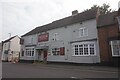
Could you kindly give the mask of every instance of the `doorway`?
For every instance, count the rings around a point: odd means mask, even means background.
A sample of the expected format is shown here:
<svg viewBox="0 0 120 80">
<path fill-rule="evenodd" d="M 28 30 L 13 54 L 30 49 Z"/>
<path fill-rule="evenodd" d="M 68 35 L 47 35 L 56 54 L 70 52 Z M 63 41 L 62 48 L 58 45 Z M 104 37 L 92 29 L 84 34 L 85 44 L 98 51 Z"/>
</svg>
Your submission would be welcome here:
<svg viewBox="0 0 120 80">
<path fill-rule="evenodd" d="M 46 51 L 42 51 L 44 52 L 43 55 L 44 61 L 47 61 L 47 50 L 44 50 Z"/>
<path fill-rule="evenodd" d="M 40 49 L 39 51 L 38 49 L 38 61 L 44 61 L 42 62 L 47 61 L 47 50 Z"/>
</svg>

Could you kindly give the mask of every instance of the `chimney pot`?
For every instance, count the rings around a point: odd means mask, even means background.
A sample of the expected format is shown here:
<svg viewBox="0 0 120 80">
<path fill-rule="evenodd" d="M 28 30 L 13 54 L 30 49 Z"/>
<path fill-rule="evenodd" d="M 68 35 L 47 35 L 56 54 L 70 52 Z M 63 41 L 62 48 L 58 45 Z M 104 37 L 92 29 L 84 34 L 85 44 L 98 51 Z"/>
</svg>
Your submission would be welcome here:
<svg viewBox="0 0 120 80">
<path fill-rule="evenodd" d="M 78 10 L 74 10 L 73 12 L 72 10 L 72 15 L 74 15 L 78 14 Z"/>
</svg>

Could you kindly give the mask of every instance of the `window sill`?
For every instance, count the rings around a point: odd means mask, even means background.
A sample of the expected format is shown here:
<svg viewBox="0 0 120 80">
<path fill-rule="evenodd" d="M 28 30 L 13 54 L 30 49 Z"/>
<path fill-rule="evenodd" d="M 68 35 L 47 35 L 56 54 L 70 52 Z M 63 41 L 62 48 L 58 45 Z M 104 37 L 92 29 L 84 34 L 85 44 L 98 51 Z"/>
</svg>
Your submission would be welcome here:
<svg viewBox="0 0 120 80">
<path fill-rule="evenodd" d="M 120 57 L 120 55 L 112 55 L 112 57 Z"/>
<path fill-rule="evenodd" d="M 64 55 L 48 55 L 51 56 L 66 56 Z"/>
<path fill-rule="evenodd" d="M 85 38 L 83 37 L 88 37 L 88 35 L 84 35 L 86 36 L 80 36 L 77 38 L 83 38 L 81 37 Z"/>
<path fill-rule="evenodd" d="M 74 57 L 89 57 L 92 56 L 90 57 L 95 56 L 97 55 L 71 55 Z"/>
<path fill-rule="evenodd" d="M 34 56 L 24 56 L 27 57 L 36 57 Z"/>
</svg>

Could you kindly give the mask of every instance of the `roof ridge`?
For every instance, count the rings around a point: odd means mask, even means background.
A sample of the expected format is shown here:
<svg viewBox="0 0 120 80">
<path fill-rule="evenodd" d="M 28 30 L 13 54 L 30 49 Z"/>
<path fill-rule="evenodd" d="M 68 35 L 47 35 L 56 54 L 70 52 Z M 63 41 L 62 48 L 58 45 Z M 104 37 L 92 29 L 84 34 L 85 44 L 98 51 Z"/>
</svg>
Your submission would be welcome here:
<svg viewBox="0 0 120 80">
<path fill-rule="evenodd" d="M 119 11 L 115 11 L 108 13 L 104 14 L 100 14 L 100 16 L 106 15 L 113 14 Z"/>
<path fill-rule="evenodd" d="M 3 43 L 7 42 L 16 37 L 17 36 L 19 35 L 14 35 L 16 36 L 13 36 L 3 41 Z"/>
<path fill-rule="evenodd" d="M 100 27 L 109 25 L 116 24 L 116 18 L 114 17 L 118 16 L 117 12 L 119 11 L 115 11 L 107 14 L 101 15 L 100 14 L 97 24 L 98 29 Z"/>
<path fill-rule="evenodd" d="M 72 15 L 58 20 L 54 21 L 51 23 L 46 24 L 41 26 L 39 26 L 27 33 L 21 36 L 21 37 L 34 34 L 41 32 L 47 31 L 48 30 L 57 28 L 69 25 L 76 23 L 78 23 L 82 21 L 88 20 L 96 18 L 97 10 L 99 9 L 89 9 L 91 10 L 84 11 L 80 13 L 79 13 L 76 15 L 72 16 Z M 40 30 L 37 30 L 38 29 Z"/>
</svg>

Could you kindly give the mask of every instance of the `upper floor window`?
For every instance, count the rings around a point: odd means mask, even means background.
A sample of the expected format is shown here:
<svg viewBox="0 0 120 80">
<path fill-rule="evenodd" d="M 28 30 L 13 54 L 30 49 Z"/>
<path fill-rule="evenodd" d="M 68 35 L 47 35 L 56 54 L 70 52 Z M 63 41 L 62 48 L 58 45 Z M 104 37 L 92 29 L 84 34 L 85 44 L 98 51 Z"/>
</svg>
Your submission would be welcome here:
<svg viewBox="0 0 120 80">
<path fill-rule="evenodd" d="M 54 33 L 53 38 L 54 41 L 59 40 L 59 34 L 58 33 Z"/>
<path fill-rule="evenodd" d="M 112 43 L 111 44 L 112 56 L 120 56 L 120 40 L 115 40 L 110 42 Z"/>
<path fill-rule="evenodd" d="M 31 36 L 29 36 L 28 39 L 28 43 L 30 43 L 31 45 L 33 37 Z"/>
<path fill-rule="evenodd" d="M 89 36 L 88 35 L 88 29 L 84 27 L 82 28 L 80 28 L 79 31 L 79 37 Z"/>
<path fill-rule="evenodd" d="M 6 43 L 4 48 L 6 49 Z"/>
<path fill-rule="evenodd" d="M 21 38 L 20 40 L 20 44 L 23 45 L 24 43 L 24 39 Z"/>
<path fill-rule="evenodd" d="M 31 43 L 33 43 L 33 36 L 31 39 Z"/>
</svg>

